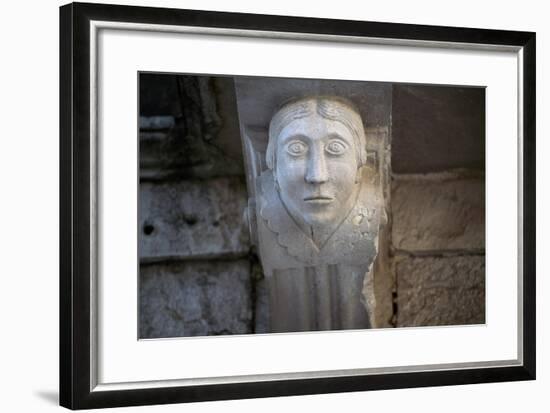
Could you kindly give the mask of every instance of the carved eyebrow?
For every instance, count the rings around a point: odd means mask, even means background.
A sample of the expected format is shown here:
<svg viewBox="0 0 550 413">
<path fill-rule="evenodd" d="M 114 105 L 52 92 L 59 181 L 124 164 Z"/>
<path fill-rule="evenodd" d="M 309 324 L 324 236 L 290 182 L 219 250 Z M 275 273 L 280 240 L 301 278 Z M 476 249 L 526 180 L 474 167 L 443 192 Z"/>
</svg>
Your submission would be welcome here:
<svg viewBox="0 0 550 413">
<path fill-rule="evenodd" d="M 331 133 L 327 135 L 326 139 L 330 140 L 335 139 L 341 140 L 342 141 L 351 146 L 353 143 L 353 138 L 350 139 L 350 138 L 345 137 L 340 134 L 336 132 L 331 132 Z"/>
<path fill-rule="evenodd" d="M 284 137 L 282 141 L 280 142 L 283 144 L 285 144 L 292 141 L 299 140 L 297 141 L 307 142 L 309 139 L 306 135 L 299 133 L 290 135 Z"/>
</svg>

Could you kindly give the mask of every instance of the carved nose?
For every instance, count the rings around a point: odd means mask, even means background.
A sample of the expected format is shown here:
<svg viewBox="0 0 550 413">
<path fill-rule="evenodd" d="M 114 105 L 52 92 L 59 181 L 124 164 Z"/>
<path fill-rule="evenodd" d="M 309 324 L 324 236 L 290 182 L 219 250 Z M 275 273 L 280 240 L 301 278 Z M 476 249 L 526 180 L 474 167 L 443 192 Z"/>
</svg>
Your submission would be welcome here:
<svg viewBox="0 0 550 413">
<path fill-rule="evenodd" d="M 328 173 L 324 156 L 312 156 L 308 161 L 307 169 L 305 177 L 306 182 L 314 184 L 318 184 L 326 182 L 328 179 Z"/>
</svg>

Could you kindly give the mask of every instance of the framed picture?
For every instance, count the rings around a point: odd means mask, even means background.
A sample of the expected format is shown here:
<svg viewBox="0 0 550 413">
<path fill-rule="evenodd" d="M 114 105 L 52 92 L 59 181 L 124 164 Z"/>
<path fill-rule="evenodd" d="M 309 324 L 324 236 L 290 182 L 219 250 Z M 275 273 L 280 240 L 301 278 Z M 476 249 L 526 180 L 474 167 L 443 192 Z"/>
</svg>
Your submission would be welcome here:
<svg viewBox="0 0 550 413">
<path fill-rule="evenodd" d="M 60 269 L 60 404 L 75 409 L 523 380 L 535 379 L 535 33 L 77 3 L 60 8 L 60 130 L 61 188 Z"/>
</svg>

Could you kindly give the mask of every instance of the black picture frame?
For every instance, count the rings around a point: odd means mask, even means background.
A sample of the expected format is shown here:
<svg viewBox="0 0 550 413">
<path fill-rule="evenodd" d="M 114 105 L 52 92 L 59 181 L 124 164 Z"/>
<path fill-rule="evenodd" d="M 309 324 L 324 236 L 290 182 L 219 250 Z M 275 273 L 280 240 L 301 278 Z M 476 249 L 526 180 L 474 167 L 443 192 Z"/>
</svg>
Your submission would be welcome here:
<svg viewBox="0 0 550 413">
<path fill-rule="evenodd" d="M 535 79 L 536 35 L 531 32 L 524 32 L 308 18 L 95 4 L 73 3 L 60 7 L 60 405 L 72 409 L 94 408 L 297 395 L 510 381 L 535 379 L 536 342 L 535 241 L 536 236 L 535 209 L 535 135 L 536 83 Z M 105 391 L 93 391 L 91 384 L 91 293 L 90 272 L 91 224 L 90 207 L 92 182 L 90 176 L 90 24 L 92 20 L 269 31 L 394 39 L 510 46 L 520 48 L 522 55 L 523 94 L 522 111 L 523 154 L 521 175 L 523 180 L 522 219 L 523 260 L 522 265 L 523 364 L 519 366 L 395 373 L 268 381 Z"/>
</svg>

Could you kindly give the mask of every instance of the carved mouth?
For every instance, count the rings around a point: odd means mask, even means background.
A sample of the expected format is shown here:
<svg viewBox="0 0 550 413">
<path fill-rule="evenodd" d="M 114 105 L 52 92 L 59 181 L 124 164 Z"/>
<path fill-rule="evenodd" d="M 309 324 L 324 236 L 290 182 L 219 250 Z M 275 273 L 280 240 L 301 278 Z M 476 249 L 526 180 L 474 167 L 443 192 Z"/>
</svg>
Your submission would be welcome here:
<svg viewBox="0 0 550 413">
<path fill-rule="evenodd" d="M 317 196 L 313 196 L 305 197 L 304 200 L 305 202 L 312 203 L 321 204 L 325 204 L 329 203 L 333 201 L 333 197 L 319 195 Z"/>
</svg>

